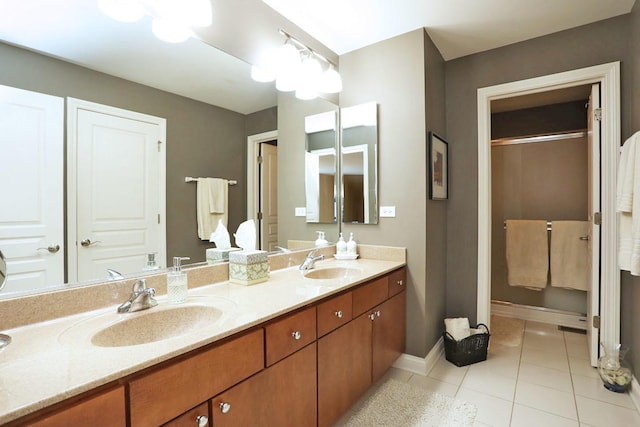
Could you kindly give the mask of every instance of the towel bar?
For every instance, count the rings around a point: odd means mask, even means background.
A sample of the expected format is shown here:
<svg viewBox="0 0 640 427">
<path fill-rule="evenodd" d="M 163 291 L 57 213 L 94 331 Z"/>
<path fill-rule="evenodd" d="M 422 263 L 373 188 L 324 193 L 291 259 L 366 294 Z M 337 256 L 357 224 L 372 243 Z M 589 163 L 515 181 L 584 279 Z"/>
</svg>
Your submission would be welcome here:
<svg viewBox="0 0 640 427">
<path fill-rule="evenodd" d="M 187 176 L 186 178 L 185 176 L 185 182 L 197 182 L 198 178 L 191 177 Z M 235 180 L 228 180 L 228 185 L 236 185 L 237 183 L 237 181 Z"/>
</svg>

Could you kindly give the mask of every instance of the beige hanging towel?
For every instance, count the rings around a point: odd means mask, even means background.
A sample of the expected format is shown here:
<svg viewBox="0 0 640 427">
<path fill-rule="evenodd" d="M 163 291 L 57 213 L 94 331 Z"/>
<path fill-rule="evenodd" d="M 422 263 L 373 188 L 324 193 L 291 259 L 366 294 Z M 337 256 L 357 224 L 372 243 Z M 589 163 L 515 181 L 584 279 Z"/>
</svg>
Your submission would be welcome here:
<svg viewBox="0 0 640 427">
<path fill-rule="evenodd" d="M 218 224 L 219 220 L 222 220 L 224 226 L 227 227 L 228 217 L 228 180 L 217 178 L 197 178 L 197 213 L 198 237 L 202 240 L 209 241 L 211 235 L 215 230 Z"/>
<path fill-rule="evenodd" d="M 585 221 L 553 221 L 552 225 L 550 259 L 551 286 L 586 291 L 589 289 L 590 277 L 591 272 L 589 256 L 589 222 Z"/>
<path fill-rule="evenodd" d="M 547 220 L 506 220 L 506 253 L 508 285 L 518 287 L 524 287 L 534 290 L 539 290 L 546 287 L 549 268 L 549 258 Z"/>
</svg>

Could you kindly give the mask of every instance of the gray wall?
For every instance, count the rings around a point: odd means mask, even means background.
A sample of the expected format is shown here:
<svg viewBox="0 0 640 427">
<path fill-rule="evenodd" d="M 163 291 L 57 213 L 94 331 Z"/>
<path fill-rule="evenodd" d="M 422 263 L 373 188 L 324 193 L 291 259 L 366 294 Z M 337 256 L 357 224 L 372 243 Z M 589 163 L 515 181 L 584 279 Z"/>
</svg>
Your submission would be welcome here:
<svg viewBox="0 0 640 427">
<path fill-rule="evenodd" d="M 276 129 L 275 108 L 258 113 L 248 118 L 244 115 L 121 79 L 28 51 L 0 43 L 0 84 L 62 97 L 72 97 L 157 116 L 167 118 L 167 256 L 190 256 L 192 262 L 205 260 L 205 248 L 213 246 L 208 242 L 200 241 L 197 236 L 195 201 L 196 183 L 184 183 L 184 176 L 204 176 L 221 177 L 238 180 L 238 185 L 229 188 L 229 229 L 234 230 L 246 217 L 246 144 L 247 129 L 252 133 Z"/>
<path fill-rule="evenodd" d="M 345 88 L 340 96 L 340 107 L 347 107 L 370 101 L 378 102 L 379 156 L 379 206 L 396 206 L 396 218 L 380 218 L 378 225 L 343 224 L 344 235 L 353 232 L 357 242 L 406 247 L 408 264 L 407 353 L 424 357 L 441 335 L 445 298 L 445 246 L 446 202 L 427 202 L 427 182 L 426 141 L 427 125 L 444 136 L 444 61 L 422 29 L 351 52 L 340 57 L 340 70 Z"/>
<path fill-rule="evenodd" d="M 627 95 L 633 93 L 629 79 L 630 66 L 627 62 L 627 42 L 629 35 L 629 14 L 611 19 L 446 62 L 447 135 L 449 140 L 451 181 L 454 186 L 450 196 L 448 211 L 447 261 L 447 315 L 465 313 L 475 319 L 477 300 L 477 172 L 477 89 L 502 83 L 520 80 L 609 62 L 622 61 L 622 112 L 628 111 L 629 99 Z M 623 129 L 627 129 L 627 116 L 622 116 Z"/>
</svg>

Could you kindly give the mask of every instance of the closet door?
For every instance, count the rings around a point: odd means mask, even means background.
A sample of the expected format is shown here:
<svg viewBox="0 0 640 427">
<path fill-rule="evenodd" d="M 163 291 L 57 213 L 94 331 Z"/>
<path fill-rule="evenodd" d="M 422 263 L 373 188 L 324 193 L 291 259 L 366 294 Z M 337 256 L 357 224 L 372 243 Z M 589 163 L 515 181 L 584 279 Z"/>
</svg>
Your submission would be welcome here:
<svg viewBox="0 0 640 427">
<path fill-rule="evenodd" d="M 588 186 L 588 218 L 591 224 L 588 245 L 591 262 L 591 287 L 587 294 L 587 330 L 588 342 L 591 365 L 595 367 L 597 363 L 599 347 L 600 285 L 600 221 L 593 217 L 600 214 L 600 84 L 593 84 L 588 106 L 588 159 L 589 163 Z"/>
</svg>

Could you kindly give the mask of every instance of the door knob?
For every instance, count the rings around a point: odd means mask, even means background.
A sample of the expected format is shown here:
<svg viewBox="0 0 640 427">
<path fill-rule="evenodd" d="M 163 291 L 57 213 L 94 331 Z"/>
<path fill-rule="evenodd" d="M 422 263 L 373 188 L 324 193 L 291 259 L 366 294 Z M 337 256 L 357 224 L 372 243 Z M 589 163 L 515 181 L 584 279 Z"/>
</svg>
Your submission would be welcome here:
<svg viewBox="0 0 640 427">
<path fill-rule="evenodd" d="M 196 417 L 197 426 L 200 427 L 206 427 L 208 424 L 208 417 L 204 415 L 200 415 Z"/>
<path fill-rule="evenodd" d="M 56 253 L 60 250 L 60 246 L 58 245 L 51 245 L 45 248 L 45 247 L 36 248 L 38 249 L 36 250 L 46 250 L 51 253 Z"/>
<path fill-rule="evenodd" d="M 229 412 L 231 408 L 231 404 L 227 402 L 220 402 L 219 405 L 219 407 L 222 413 L 225 414 Z"/>
<path fill-rule="evenodd" d="M 89 239 L 85 239 L 81 241 L 81 245 L 84 247 L 89 247 L 98 243 L 100 243 L 100 241 L 95 241 L 93 242 Z"/>
</svg>

